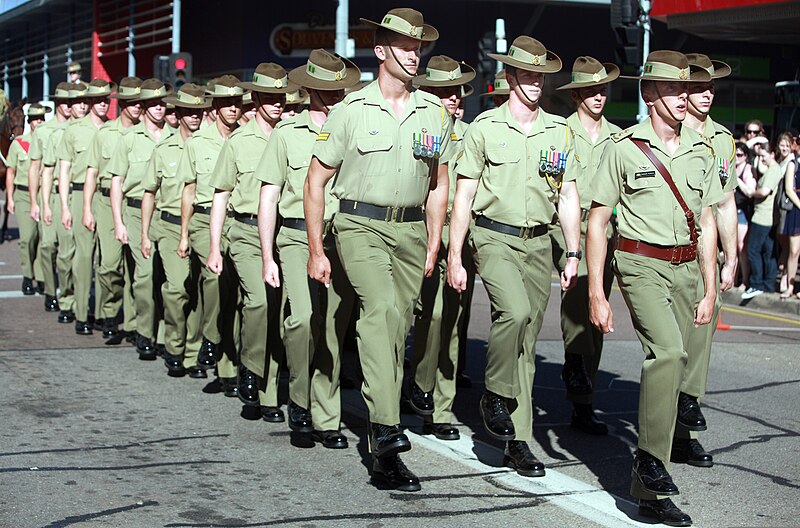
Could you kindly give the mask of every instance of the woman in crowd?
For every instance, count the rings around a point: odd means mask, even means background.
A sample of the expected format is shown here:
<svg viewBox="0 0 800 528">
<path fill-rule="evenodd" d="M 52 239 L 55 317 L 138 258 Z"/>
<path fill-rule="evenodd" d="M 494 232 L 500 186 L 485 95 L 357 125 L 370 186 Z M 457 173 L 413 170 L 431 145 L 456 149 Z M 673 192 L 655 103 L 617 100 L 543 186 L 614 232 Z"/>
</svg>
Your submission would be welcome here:
<svg viewBox="0 0 800 528">
<path fill-rule="evenodd" d="M 784 182 L 790 180 L 793 186 L 796 169 L 796 161 L 793 150 L 794 136 L 788 132 L 783 132 L 778 137 L 776 143 L 777 147 L 776 158 L 780 166 L 782 176 L 780 190 L 776 193 L 778 197 L 775 207 L 777 220 L 776 229 L 776 237 L 780 247 L 780 257 L 778 261 L 778 269 L 781 277 L 779 291 L 783 294 L 791 295 L 787 265 L 789 250 L 789 237 L 785 235 L 786 222 L 788 210 L 792 208 L 792 204 L 784 199 Z M 795 279 L 792 274 L 791 279 Z"/>
<path fill-rule="evenodd" d="M 800 170 L 796 167 L 797 163 L 795 159 L 795 166 L 794 170 L 787 170 L 784 174 L 784 179 L 783 183 L 786 196 L 792 205 L 791 209 L 787 211 L 782 234 L 788 241 L 788 256 L 786 266 L 787 287 L 780 295 L 781 298 L 788 298 L 794 295 L 794 285 L 798 267 L 798 260 L 800 257 L 800 198 L 797 193 L 800 193 Z M 800 292 L 798 292 L 796 297 L 800 298 Z M 794 157 L 794 154 L 790 154 L 789 157 Z"/>
<path fill-rule="evenodd" d="M 735 196 L 738 218 L 738 267 L 737 274 L 741 275 L 739 290 L 744 291 L 749 284 L 750 268 L 745 249 L 749 221 L 752 215 L 753 203 L 750 197 L 756 188 L 756 179 L 753 173 L 753 168 L 749 161 L 750 151 L 744 142 L 736 142 L 735 167 L 739 185 L 735 191 Z"/>
</svg>

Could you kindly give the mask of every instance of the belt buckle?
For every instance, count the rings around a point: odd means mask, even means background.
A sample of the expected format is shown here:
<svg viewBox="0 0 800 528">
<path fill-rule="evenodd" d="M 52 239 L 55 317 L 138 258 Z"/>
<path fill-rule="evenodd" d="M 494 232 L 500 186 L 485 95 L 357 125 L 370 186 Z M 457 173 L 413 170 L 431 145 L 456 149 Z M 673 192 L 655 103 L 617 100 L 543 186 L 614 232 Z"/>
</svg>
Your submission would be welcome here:
<svg viewBox="0 0 800 528">
<path fill-rule="evenodd" d="M 670 264 L 677 265 L 682 263 L 683 249 L 680 245 L 672 248 L 672 252 L 670 260 Z"/>
<path fill-rule="evenodd" d="M 520 230 L 520 235 L 518 236 L 524 240 L 531 238 L 532 232 L 532 228 L 528 227 L 521 227 Z"/>
</svg>

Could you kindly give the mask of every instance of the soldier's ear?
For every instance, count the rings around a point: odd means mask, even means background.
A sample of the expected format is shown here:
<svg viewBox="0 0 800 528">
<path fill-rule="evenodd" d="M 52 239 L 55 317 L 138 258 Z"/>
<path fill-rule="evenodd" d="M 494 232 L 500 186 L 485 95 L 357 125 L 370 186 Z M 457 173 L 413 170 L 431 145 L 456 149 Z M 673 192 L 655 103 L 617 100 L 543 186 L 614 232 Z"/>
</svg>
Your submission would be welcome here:
<svg viewBox="0 0 800 528">
<path fill-rule="evenodd" d="M 387 56 L 385 46 L 384 44 L 380 44 L 376 43 L 374 47 L 374 52 L 378 60 L 382 62 L 386 60 Z"/>
</svg>

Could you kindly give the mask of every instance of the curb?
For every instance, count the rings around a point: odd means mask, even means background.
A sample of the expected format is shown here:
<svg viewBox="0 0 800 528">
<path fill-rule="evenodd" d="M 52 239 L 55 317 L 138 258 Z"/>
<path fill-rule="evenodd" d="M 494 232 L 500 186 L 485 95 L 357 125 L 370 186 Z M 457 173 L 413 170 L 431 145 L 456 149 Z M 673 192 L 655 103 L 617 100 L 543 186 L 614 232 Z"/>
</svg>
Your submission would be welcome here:
<svg viewBox="0 0 800 528">
<path fill-rule="evenodd" d="M 743 307 L 760 311 L 768 312 L 800 319 L 800 299 L 795 298 L 781 299 L 778 293 L 765 293 L 750 299 L 744 300 L 741 299 L 741 292 L 737 289 L 732 289 L 721 293 L 721 300 L 723 305 Z"/>
</svg>

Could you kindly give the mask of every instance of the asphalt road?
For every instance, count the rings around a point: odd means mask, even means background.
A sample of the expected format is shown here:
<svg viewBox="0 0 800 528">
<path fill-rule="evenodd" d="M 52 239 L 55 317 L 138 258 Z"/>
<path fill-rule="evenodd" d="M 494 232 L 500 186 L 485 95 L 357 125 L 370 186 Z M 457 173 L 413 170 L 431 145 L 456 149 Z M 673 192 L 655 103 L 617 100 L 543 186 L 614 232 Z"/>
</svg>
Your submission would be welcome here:
<svg viewBox="0 0 800 528">
<path fill-rule="evenodd" d="M 213 381 L 168 378 L 160 362 L 142 363 L 131 346 L 105 346 L 100 336 L 80 337 L 42 310 L 42 296 L 19 296 L 20 274 L 15 242 L 0 245 L 0 505 L 0 527 L 117 526 L 121 527 L 400 526 L 451 526 L 612 527 L 641 525 L 628 491 L 632 449 L 636 446 L 636 416 L 641 350 L 618 292 L 612 295 L 618 330 L 608 339 L 599 377 L 596 408 L 611 429 L 609 437 L 590 437 L 569 428 L 569 409 L 559 377 L 562 353 L 556 285 L 537 348 L 535 440 L 531 448 L 547 465 L 547 476 L 530 480 L 502 467 L 502 446 L 485 435 L 477 413 L 490 312 L 482 285 L 476 289 L 470 336 L 468 370 L 475 385 L 458 393 L 455 410 L 463 437 L 456 443 L 421 435 L 421 420 L 410 414 L 402 416 L 415 448 L 402 458 L 423 479 L 421 493 L 382 492 L 369 485 L 365 414 L 358 390 L 344 390 L 344 431 L 351 443 L 348 450 L 329 451 L 289 432 L 286 424 L 268 424 L 248 414 L 237 400 L 224 398 Z M 745 330 L 720 331 L 714 347 L 708 393 L 703 403 L 710 429 L 700 437 L 717 462 L 710 470 L 673 464 L 671 472 L 682 492 L 676 502 L 702 527 L 800 527 L 794 507 L 800 492 L 800 363 L 800 319 L 728 306 L 723 312 L 723 322 Z M 346 373 L 353 375 L 352 356 Z"/>
</svg>

